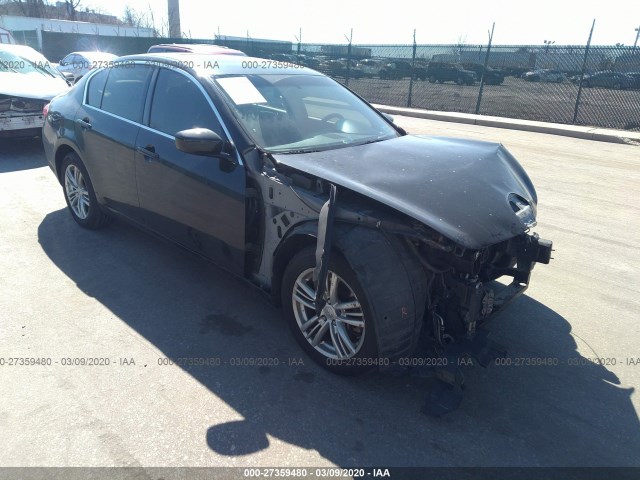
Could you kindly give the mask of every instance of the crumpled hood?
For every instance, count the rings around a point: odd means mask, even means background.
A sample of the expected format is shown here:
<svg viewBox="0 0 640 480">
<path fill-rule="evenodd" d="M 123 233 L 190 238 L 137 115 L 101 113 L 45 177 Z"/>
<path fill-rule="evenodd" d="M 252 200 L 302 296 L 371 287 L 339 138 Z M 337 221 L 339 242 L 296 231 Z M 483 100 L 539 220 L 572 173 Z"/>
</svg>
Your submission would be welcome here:
<svg viewBox="0 0 640 480">
<path fill-rule="evenodd" d="M 62 78 L 46 76 L 38 73 L 25 74 L 10 72 L 0 72 L 0 95 L 6 95 L 32 99 L 46 100 L 50 100 L 57 95 L 68 90 L 69 86 Z"/>
<path fill-rule="evenodd" d="M 500 144 L 451 138 L 407 135 L 393 139 L 370 144 L 311 153 L 273 155 L 277 162 L 347 188 L 376 200 L 416 219 L 466 248 L 480 249 L 523 233 L 527 228 L 516 215 L 509 203 L 509 194 L 517 194 L 530 203 L 534 216 L 537 199 L 534 187 L 524 170 L 511 154 Z"/>
</svg>

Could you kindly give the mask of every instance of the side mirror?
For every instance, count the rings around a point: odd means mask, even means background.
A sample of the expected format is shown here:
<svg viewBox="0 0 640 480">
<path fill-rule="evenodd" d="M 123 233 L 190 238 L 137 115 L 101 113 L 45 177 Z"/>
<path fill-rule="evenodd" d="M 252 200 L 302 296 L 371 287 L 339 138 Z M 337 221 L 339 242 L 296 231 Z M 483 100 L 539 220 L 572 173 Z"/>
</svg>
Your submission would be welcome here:
<svg viewBox="0 0 640 480">
<path fill-rule="evenodd" d="M 180 131 L 175 134 L 175 140 L 176 148 L 183 152 L 197 155 L 210 156 L 218 156 L 223 155 L 223 150 L 225 143 L 217 133 L 205 128 L 194 128 Z"/>
</svg>

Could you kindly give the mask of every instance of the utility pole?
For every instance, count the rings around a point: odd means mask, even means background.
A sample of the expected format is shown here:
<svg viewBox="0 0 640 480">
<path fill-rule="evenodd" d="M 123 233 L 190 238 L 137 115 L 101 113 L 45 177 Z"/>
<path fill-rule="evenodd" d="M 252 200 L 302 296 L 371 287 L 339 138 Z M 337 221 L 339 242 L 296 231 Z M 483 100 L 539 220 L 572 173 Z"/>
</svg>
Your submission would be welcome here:
<svg viewBox="0 0 640 480">
<path fill-rule="evenodd" d="M 180 17 L 179 4 L 179 0 L 168 0 L 168 11 L 169 33 L 169 37 L 174 38 L 182 38 L 181 32 Z"/>
<path fill-rule="evenodd" d="M 632 52 L 632 54 L 634 54 L 636 50 L 637 45 L 640 35 L 640 26 L 637 28 L 635 28 L 636 33 L 637 31 L 636 35 Z"/>
</svg>

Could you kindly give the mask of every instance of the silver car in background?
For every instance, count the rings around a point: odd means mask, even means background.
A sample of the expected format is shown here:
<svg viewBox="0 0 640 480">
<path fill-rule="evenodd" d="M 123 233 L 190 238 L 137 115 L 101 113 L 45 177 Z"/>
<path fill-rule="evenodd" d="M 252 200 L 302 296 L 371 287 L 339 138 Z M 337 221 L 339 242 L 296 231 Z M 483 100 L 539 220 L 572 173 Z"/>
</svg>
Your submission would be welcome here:
<svg viewBox="0 0 640 480">
<path fill-rule="evenodd" d="M 562 83 L 567 79 L 566 75 L 562 72 L 557 70 L 547 69 L 540 69 L 525 73 L 523 78 L 527 81 L 538 82 Z"/>
<path fill-rule="evenodd" d="M 96 68 L 108 67 L 117 56 L 108 52 L 92 51 L 82 51 L 80 52 L 73 52 L 65 56 L 59 63 L 57 67 L 59 71 L 63 73 L 67 77 L 71 79 L 72 83 L 76 82 L 90 71 Z"/>
</svg>

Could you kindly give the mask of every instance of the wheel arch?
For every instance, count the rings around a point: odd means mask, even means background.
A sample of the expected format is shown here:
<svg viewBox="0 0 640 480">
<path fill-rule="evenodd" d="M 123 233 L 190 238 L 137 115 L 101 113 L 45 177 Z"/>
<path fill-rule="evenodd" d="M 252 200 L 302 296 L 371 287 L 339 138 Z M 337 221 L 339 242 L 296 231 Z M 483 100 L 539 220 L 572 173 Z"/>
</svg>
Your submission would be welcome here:
<svg viewBox="0 0 640 480">
<path fill-rule="evenodd" d="M 274 257 L 271 278 L 271 294 L 273 302 L 279 306 L 281 302 L 280 298 L 283 276 L 289 260 L 300 251 L 308 246 L 317 244 L 317 221 L 310 221 L 294 227 L 280 243 L 274 252 Z"/>
<path fill-rule="evenodd" d="M 63 173 L 61 170 L 63 161 L 65 157 L 68 153 L 75 153 L 82 160 L 82 158 L 76 149 L 67 143 L 61 143 L 57 148 L 55 152 L 54 160 L 55 166 L 55 172 L 57 177 L 60 184 L 62 184 L 63 178 Z"/>
</svg>

